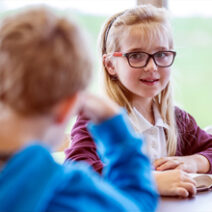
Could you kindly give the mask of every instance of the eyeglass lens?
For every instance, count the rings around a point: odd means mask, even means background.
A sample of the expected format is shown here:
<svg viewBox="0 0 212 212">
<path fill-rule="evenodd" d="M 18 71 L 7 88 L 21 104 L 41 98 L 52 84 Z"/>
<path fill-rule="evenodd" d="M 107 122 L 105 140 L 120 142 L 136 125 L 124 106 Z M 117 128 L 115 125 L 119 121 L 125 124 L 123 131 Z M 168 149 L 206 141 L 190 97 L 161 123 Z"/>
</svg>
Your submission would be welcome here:
<svg viewBox="0 0 212 212">
<path fill-rule="evenodd" d="M 129 53 L 127 54 L 128 60 L 131 66 L 134 67 L 142 67 L 146 66 L 148 61 L 149 61 L 149 57 L 151 57 L 153 58 L 155 63 L 159 66 L 164 67 L 171 65 L 173 61 L 175 54 L 174 56 L 174 52 L 168 51 L 159 51 L 161 52 L 157 52 L 152 55 L 144 52 L 139 52 Z"/>
</svg>

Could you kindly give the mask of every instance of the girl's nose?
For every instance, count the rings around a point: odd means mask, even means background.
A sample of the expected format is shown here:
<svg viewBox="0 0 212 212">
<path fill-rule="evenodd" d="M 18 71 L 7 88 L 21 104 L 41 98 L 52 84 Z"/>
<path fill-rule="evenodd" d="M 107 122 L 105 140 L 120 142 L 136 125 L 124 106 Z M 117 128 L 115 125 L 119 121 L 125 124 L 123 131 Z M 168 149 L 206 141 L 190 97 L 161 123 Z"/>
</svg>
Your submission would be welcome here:
<svg viewBox="0 0 212 212">
<path fill-rule="evenodd" d="M 158 68 L 153 59 L 154 58 L 150 58 L 148 62 L 144 68 L 145 71 L 157 71 Z"/>
</svg>

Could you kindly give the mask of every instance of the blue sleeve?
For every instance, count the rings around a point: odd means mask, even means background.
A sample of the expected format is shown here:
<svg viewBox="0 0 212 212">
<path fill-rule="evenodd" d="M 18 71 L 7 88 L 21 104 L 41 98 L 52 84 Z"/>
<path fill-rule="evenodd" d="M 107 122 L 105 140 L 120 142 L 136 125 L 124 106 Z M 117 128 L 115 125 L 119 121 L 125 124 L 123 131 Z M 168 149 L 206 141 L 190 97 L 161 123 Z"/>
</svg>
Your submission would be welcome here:
<svg viewBox="0 0 212 212">
<path fill-rule="evenodd" d="M 123 114 L 120 114 L 102 123 L 97 125 L 89 124 L 88 128 L 94 139 L 97 145 L 97 148 L 101 155 L 104 161 L 107 165 L 105 167 L 103 171 L 103 175 L 109 182 L 122 191 L 132 200 L 134 201 L 139 208 L 143 211 L 155 211 L 157 204 L 157 194 L 151 171 L 151 167 L 150 163 L 148 159 L 141 151 L 142 142 L 141 138 L 137 137 L 131 128 L 127 120 Z"/>
<path fill-rule="evenodd" d="M 138 211 L 145 212 L 150 211 L 152 212 L 156 210 L 158 199 L 158 197 L 151 174 L 151 169 L 150 164 L 146 156 L 141 153 L 141 149 L 142 141 L 133 134 L 126 121 L 122 115 L 118 115 L 98 125 L 89 124 L 89 130 L 93 137 L 104 159 L 107 160 L 107 165 L 103 172 L 103 177 L 100 176 L 89 167 L 78 162 L 72 163 L 65 167 L 65 178 L 61 183 L 59 190 L 55 193 L 53 198 L 48 207 L 47 211 L 55 212 L 58 211 L 84 211 L 82 212 L 99 211 L 104 212 L 111 211 Z"/>
</svg>

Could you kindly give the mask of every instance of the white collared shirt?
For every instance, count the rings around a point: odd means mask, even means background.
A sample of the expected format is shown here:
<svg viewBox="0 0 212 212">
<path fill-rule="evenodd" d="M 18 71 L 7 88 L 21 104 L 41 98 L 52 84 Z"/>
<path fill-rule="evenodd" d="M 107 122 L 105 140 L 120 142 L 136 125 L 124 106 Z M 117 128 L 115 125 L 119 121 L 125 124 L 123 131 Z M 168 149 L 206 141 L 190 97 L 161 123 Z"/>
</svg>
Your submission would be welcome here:
<svg viewBox="0 0 212 212">
<path fill-rule="evenodd" d="M 146 153 L 150 160 L 153 162 L 157 159 L 162 157 L 167 156 L 167 147 L 165 135 L 164 130 L 164 128 L 168 129 L 169 127 L 163 120 L 156 105 L 153 105 L 153 110 L 155 122 L 155 125 L 153 125 L 143 117 L 143 115 L 135 108 L 133 108 L 133 113 L 130 114 L 129 117 L 130 122 L 137 133 L 143 138 L 144 142 L 143 148 L 142 149 L 144 153 Z"/>
</svg>

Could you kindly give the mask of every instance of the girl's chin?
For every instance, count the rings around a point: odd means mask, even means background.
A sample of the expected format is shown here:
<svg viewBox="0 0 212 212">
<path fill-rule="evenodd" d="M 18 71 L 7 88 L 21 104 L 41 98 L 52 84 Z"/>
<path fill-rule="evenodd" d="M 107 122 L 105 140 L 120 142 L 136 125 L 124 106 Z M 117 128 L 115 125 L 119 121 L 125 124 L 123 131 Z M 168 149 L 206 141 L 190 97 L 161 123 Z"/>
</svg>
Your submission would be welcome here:
<svg viewBox="0 0 212 212">
<path fill-rule="evenodd" d="M 149 95 L 145 94 L 143 95 L 141 94 L 133 95 L 132 99 L 134 100 L 137 99 L 137 100 L 142 99 L 142 100 L 146 99 L 150 100 L 157 96 L 159 93 L 155 93 L 153 94 L 147 94 Z"/>
</svg>

